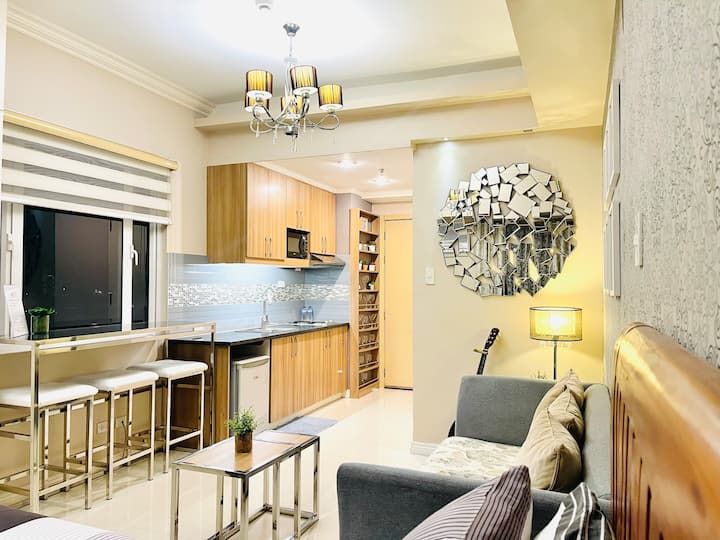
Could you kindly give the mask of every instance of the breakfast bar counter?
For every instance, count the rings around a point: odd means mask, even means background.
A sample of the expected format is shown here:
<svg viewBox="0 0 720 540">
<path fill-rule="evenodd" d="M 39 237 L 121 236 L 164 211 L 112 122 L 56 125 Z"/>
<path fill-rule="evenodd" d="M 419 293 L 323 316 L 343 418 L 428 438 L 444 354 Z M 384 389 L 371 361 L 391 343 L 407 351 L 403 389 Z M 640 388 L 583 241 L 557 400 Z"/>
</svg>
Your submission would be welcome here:
<svg viewBox="0 0 720 540">
<path fill-rule="evenodd" d="M 205 335 L 213 342 L 216 329 L 215 322 L 175 324 L 157 323 L 146 328 L 89 334 L 59 336 L 54 333 L 34 339 L 26 336 L 15 338 L 0 338 L 0 355 L 16 355 L 23 352 L 27 356 L 30 396 L 29 418 L 30 424 L 29 465 L 28 474 L 29 478 L 30 506 L 32 512 L 37 512 L 39 508 L 40 474 L 39 453 L 40 427 L 39 409 L 40 357 L 86 349 L 94 349 L 141 343 L 159 342 L 171 339 L 185 339 Z M 212 365 L 212 353 L 209 360 Z"/>
</svg>

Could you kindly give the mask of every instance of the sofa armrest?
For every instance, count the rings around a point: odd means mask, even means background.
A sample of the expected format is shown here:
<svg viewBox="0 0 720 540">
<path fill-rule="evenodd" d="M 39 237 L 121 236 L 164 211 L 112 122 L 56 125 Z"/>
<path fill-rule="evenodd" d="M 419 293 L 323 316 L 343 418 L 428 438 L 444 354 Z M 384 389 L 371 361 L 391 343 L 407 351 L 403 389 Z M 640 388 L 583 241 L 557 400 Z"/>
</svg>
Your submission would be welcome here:
<svg viewBox="0 0 720 540">
<path fill-rule="evenodd" d="M 459 392 L 455 434 L 459 436 L 518 446 L 522 445 L 527 435 L 533 415 L 538 404 L 547 391 L 553 386 L 554 381 L 482 375 L 484 376 L 466 376 L 462 378 Z"/>
<path fill-rule="evenodd" d="M 337 475 L 337 484 L 340 536 L 344 540 L 399 540 L 430 515 L 450 502 L 480 485 L 482 481 L 459 478 L 412 470 L 365 464 L 348 463 L 340 466 Z M 533 536 L 543 528 L 557 511 L 560 502 L 567 494 L 533 489 L 533 519 L 532 526 Z"/>
</svg>

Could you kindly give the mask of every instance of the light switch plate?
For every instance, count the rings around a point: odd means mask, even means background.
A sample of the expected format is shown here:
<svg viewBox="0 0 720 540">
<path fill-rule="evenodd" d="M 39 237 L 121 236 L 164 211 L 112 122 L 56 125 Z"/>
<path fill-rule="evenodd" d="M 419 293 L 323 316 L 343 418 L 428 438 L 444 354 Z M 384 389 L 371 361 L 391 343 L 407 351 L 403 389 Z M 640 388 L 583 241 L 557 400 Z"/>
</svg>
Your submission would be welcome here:
<svg viewBox="0 0 720 540">
<path fill-rule="evenodd" d="M 435 283 L 435 276 L 434 267 L 426 267 L 425 272 L 425 284 L 428 285 L 434 285 Z"/>
</svg>

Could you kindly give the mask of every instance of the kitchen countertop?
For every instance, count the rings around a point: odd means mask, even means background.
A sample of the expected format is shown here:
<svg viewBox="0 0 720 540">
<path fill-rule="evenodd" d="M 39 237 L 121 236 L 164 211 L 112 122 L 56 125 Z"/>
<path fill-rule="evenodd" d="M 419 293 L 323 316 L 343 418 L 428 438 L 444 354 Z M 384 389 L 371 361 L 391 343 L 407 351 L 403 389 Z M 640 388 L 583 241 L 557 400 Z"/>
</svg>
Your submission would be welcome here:
<svg viewBox="0 0 720 540">
<path fill-rule="evenodd" d="M 344 326 L 349 326 L 349 322 L 330 321 L 325 324 L 314 326 L 294 326 L 290 323 L 271 323 L 269 327 L 265 330 L 255 329 L 245 329 L 233 331 L 218 332 L 215 336 L 215 344 L 222 346 L 233 346 L 270 339 L 295 335 Z M 193 338 L 187 339 L 171 340 L 175 343 L 210 343 L 210 335 Z"/>
</svg>

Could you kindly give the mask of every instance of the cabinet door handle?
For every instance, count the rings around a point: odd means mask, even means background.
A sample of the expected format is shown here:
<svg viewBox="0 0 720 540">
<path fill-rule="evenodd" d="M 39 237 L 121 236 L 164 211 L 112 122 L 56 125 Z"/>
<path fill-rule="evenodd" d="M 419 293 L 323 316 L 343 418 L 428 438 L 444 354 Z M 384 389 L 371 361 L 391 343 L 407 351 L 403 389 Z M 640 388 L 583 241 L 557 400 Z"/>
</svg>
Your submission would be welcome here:
<svg viewBox="0 0 720 540">
<path fill-rule="evenodd" d="M 270 237 L 269 240 L 269 257 L 271 257 L 271 259 L 273 254 L 272 249 L 272 237 Z"/>
<path fill-rule="evenodd" d="M 264 257 L 267 257 L 267 237 L 264 237 Z"/>
</svg>

